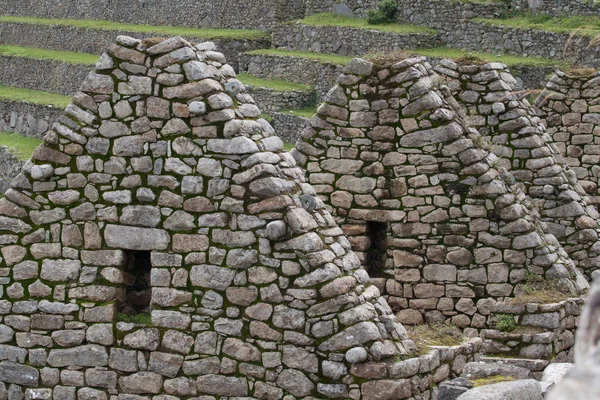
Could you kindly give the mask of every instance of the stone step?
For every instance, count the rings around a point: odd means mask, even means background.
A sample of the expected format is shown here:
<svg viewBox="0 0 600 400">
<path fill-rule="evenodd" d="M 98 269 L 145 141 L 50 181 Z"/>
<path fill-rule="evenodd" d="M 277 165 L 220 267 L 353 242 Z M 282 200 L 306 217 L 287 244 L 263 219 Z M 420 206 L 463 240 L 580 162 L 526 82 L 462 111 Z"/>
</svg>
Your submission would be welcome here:
<svg viewBox="0 0 600 400">
<path fill-rule="evenodd" d="M 503 362 L 503 363 L 520 367 L 525 368 L 533 372 L 540 372 L 544 370 L 551 362 L 547 360 L 537 359 L 520 358 L 506 357 L 488 356 L 484 356 L 479 360 L 488 363 L 494 363 Z"/>
<path fill-rule="evenodd" d="M 273 31 L 273 46 L 293 50 L 308 51 L 349 56 L 363 56 L 369 54 L 384 54 L 409 48 L 429 48 L 439 46 L 443 44 L 441 36 L 437 34 L 416 32 L 397 33 L 343 26 L 326 26 L 297 23 L 295 24 L 282 24 Z"/>
<path fill-rule="evenodd" d="M 211 41 L 217 45 L 217 49 L 225 55 L 229 64 L 236 68 L 238 64 L 238 56 L 241 52 L 270 47 L 270 35 L 262 31 L 201 29 L 174 27 L 108 23 L 104 21 L 74 20 L 61 20 L 45 18 L 27 18 L 0 16 L 0 41 L 4 44 L 31 47 L 41 47 L 49 49 L 99 54 L 119 35 L 129 36 L 138 38 L 165 37 L 179 35 L 184 37 L 193 43 Z"/>
</svg>

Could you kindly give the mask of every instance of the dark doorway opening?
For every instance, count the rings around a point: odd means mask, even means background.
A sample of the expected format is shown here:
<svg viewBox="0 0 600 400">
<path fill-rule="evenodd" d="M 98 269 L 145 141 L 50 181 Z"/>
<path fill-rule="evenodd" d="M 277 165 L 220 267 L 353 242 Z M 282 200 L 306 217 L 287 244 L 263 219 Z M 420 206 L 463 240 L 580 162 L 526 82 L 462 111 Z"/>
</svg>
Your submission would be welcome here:
<svg viewBox="0 0 600 400">
<path fill-rule="evenodd" d="M 150 305 L 152 293 L 151 280 L 151 252 L 147 251 L 128 251 L 126 254 L 126 262 L 124 272 L 130 275 L 131 279 L 126 279 L 126 299 L 121 310 L 122 313 L 129 315 L 148 314 L 150 311 Z"/>
<path fill-rule="evenodd" d="M 383 277 L 387 258 L 388 241 L 387 239 L 388 223 L 384 222 L 367 221 L 367 228 L 366 232 L 370 241 L 370 245 L 366 253 L 366 260 L 365 265 L 367 270 L 372 278 L 377 277 Z"/>
</svg>

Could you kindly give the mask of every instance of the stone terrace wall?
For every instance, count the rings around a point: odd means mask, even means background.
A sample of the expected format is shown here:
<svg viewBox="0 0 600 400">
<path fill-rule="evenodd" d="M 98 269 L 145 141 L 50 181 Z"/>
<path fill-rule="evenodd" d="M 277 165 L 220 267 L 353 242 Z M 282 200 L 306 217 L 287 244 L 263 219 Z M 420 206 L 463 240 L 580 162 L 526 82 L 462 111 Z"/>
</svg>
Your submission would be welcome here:
<svg viewBox="0 0 600 400">
<path fill-rule="evenodd" d="M 0 194 L 4 194 L 9 187 L 12 181 L 21 171 L 25 162 L 20 160 L 13 155 L 12 149 L 10 149 L 6 146 L 0 146 Z"/>
<path fill-rule="evenodd" d="M 534 13 L 545 14 L 553 16 L 589 15 L 596 16 L 600 15 L 600 6 L 595 1 L 577 0 L 513 0 L 510 2 L 516 5 L 520 5 L 522 9 L 528 9 Z"/>
<path fill-rule="evenodd" d="M 43 25 L 2 22 L 0 26 L 0 42 L 13 45 L 44 48 L 57 50 L 72 51 L 94 54 L 101 54 L 114 40 L 118 34 L 143 38 L 162 36 L 161 34 L 103 30 L 97 29 L 89 29 L 55 25 Z M 229 63 L 237 70 L 238 66 L 238 58 L 241 52 L 270 47 L 270 39 L 266 39 L 244 40 L 246 39 L 213 40 L 219 50 L 226 56 Z M 204 41 L 198 38 L 187 38 L 192 42 Z"/>
<path fill-rule="evenodd" d="M 575 333 L 584 301 L 583 299 L 570 299 L 559 303 L 551 304 L 541 304 L 531 303 L 519 305 L 499 304 L 492 306 L 488 325 L 493 327 L 498 314 L 512 315 L 521 333 L 502 332 L 494 329 L 484 329 L 481 333 L 484 343 L 483 350 L 485 354 L 500 354 L 515 357 L 534 359 L 551 360 L 551 362 L 573 362 L 574 356 Z"/>
<path fill-rule="evenodd" d="M 443 43 L 438 35 L 418 34 L 414 33 L 404 34 L 398 34 L 346 27 L 318 26 L 295 24 L 284 24 L 273 30 L 273 46 L 282 47 L 295 50 L 308 51 L 345 55 L 362 55 L 381 52 L 386 53 L 397 49 L 431 47 L 439 46 Z"/>
<path fill-rule="evenodd" d="M 28 89 L 46 91 L 70 96 L 77 91 L 81 83 L 88 74 L 91 67 L 87 65 L 72 64 L 58 61 L 33 59 L 29 58 L 0 56 L 0 68 L 3 72 L 0 76 L 0 84 Z"/>
<path fill-rule="evenodd" d="M 267 79 L 279 79 L 293 82 L 301 84 L 309 84 L 315 87 L 318 102 L 322 101 L 326 94 L 334 85 L 337 78 L 342 72 L 342 66 L 299 57 L 292 57 L 272 55 L 260 55 L 242 54 L 240 57 L 240 72 L 246 72 Z"/>
<path fill-rule="evenodd" d="M 550 278 L 556 271 L 563 276 L 577 276 L 577 286 L 584 288 L 588 285 L 554 237 L 546 232 L 530 200 L 514 184 L 514 176 L 495 170 L 497 157 L 472 143 L 478 136 L 465 128 L 456 115 L 455 101 L 448 91 L 440 92 L 438 78 L 422 57 L 403 61 L 389 68 L 378 68 L 365 61 L 354 60 L 341 76 L 298 141 L 292 153 L 307 172 L 309 181 L 331 210 L 378 286 L 402 320 L 408 323 L 433 322 L 449 319 L 458 326 L 484 327 L 487 319 L 476 310 L 479 303 L 516 295 L 515 288 L 530 272 Z M 550 268 L 551 259 L 559 261 Z"/>
<path fill-rule="evenodd" d="M 278 132 L 278 136 L 285 142 L 294 143 L 298 140 L 300 134 L 308 125 L 308 119 L 303 117 L 282 113 L 275 113 L 271 115 L 273 119 L 271 123 L 276 131 Z"/>
<path fill-rule="evenodd" d="M 600 73 L 596 73 L 589 76 L 571 76 L 559 71 L 548 83 L 536 102 L 536 106 L 542 110 L 549 132 L 566 162 L 575 173 L 578 179 L 594 205 L 600 206 L 600 100 Z"/>
<path fill-rule="evenodd" d="M 522 29 L 493 25 L 493 26 L 471 21 L 465 21 L 457 25 L 444 27 L 440 35 L 445 38 L 447 45 L 454 48 L 503 54 L 507 53 L 522 56 L 532 56 L 563 60 L 578 65 L 596 67 L 600 64 L 600 48 L 596 46 L 588 48 L 589 39 L 577 37 L 573 40 L 569 40 L 569 34 L 564 34 L 535 30 Z M 565 53 L 564 49 L 567 43 L 570 43 Z"/>
<path fill-rule="evenodd" d="M 315 96 L 315 92 L 311 90 L 303 91 L 298 90 L 280 91 L 275 91 L 269 88 L 255 87 L 248 86 L 248 93 L 252 95 L 256 102 L 261 105 L 261 110 L 266 113 L 271 113 L 286 109 L 299 109 L 314 105 L 316 101 Z"/>
<path fill-rule="evenodd" d="M 138 24 L 244 29 L 270 29 L 282 21 L 304 17 L 303 0 L 256 0 L 245 2 L 234 0 L 213 1 L 209 0 L 151 0 L 141 1 L 119 0 L 5 0 L 0 5 L 0 15 L 34 16 L 48 18 L 86 19 L 105 20 Z"/>
<path fill-rule="evenodd" d="M 0 101 L 0 132 L 16 132 L 28 137 L 42 138 L 49 130 L 52 125 L 62 114 L 62 110 L 51 106 L 45 106 L 20 102 Z"/>
<path fill-rule="evenodd" d="M 499 63 L 490 63 L 482 65 L 460 65 L 447 60 L 436 67 L 436 71 L 441 75 L 461 106 L 470 126 L 475 127 L 489 141 L 491 150 L 500 158 L 499 165 L 509 170 L 523 185 L 524 190 L 536 205 L 549 231 L 556 237 L 578 267 L 584 270 L 589 279 L 600 264 L 600 226 L 598 222 L 600 216 L 590 202 L 578 181 L 575 172 L 569 169 L 533 107 L 518 92 L 515 79 L 506 65 Z"/>
</svg>

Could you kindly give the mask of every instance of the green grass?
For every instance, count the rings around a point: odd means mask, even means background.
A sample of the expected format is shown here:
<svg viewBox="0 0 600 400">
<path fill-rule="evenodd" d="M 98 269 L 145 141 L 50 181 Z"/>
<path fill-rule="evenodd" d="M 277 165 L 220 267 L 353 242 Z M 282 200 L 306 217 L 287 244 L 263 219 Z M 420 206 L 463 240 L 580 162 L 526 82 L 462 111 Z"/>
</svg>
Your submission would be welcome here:
<svg viewBox="0 0 600 400">
<path fill-rule="evenodd" d="M 53 50 L 36 48 L 5 45 L 0 45 L 0 55 L 3 56 L 20 57 L 38 59 L 45 59 L 65 62 L 66 63 L 84 65 L 95 65 L 98 60 L 99 56 L 85 53 Z"/>
<path fill-rule="evenodd" d="M 305 51 L 299 51 L 280 49 L 261 49 L 257 50 L 248 51 L 247 54 L 254 55 L 268 55 L 288 57 L 294 57 L 305 58 L 318 61 L 324 63 L 329 63 L 339 65 L 347 65 L 355 57 L 347 56 L 342 56 L 331 54 L 317 53 Z"/>
<path fill-rule="evenodd" d="M 312 90 L 312 86 L 301 84 L 280 80 L 263 79 L 249 74 L 237 74 L 238 79 L 246 85 L 253 87 L 262 87 L 272 89 L 279 91 L 307 91 Z"/>
<path fill-rule="evenodd" d="M 66 107 L 71 102 L 71 97 L 57 94 L 40 91 L 10 87 L 0 85 L 0 100 L 11 101 L 21 101 L 46 106 L 54 106 L 62 108 Z"/>
<path fill-rule="evenodd" d="M 38 139 L 33 138 L 25 137 L 19 134 L 13 133 L 0 132 L 0 145 L 5 145 L 13 149 L 12 153 L 21 160 L 26 160 L 30 159 L 34 151 L 43 141 Z"/>
<path fill-rule="evenodd" d="M 554 66 L 556 65 L 567 66 L 567 64 L 557 60 L 544 58 L 530 57 L 525 57 L 505 54 L 499 55 L 495 55 L 490 53 L 478 52 L 474 52 L 443 47 L 439 47 L 435 48 L 406 50 L 407 53 L 412 53 L 429 57 L 455 59 L 476 57 L 476 58 L 486 62 L 501 62 L 509 66 L 523 65 L 532 66 Z"/>
<path fill-rule="evenodd" d="M 129 315 L 122 313 L 118 313 L 117 318 L 118 321 L 137 324 L 151 325 L 152 323 L 150 314 L 142 313 L 134 315 Z"/>
<path fill-rule="evenodd" d="M 317 106 L 311 106 L 300 109 L 288 109 L 279 111 L 280 113 L 291 114 L 307 118 L 309 119 L 312 118 L 317 111 Z"/>
<path fill-rule="evenodd" d="M 366 19 L 347 17 L 332 13 L 318 13 L 300 20 L 300 24 L 322 26 L 333 26 L 350 27 L 362 29 L 369 29 L 392 33 L 402 34 L 413 33 L 434 35 L 438 32 L 433 29 L 421 26 L 405 23 L 368 24 Z"/>
<path fill-rule="evenodd" d="M 119 23 L 110 21 L 96 20 L 49 19 L 45 18 L 25 17 L 1 16 L 0 22 L 13 22 L 30 24 L 45 25 L 71 26 L 79 28 L 96 29 L 112 31 L 122 31 L 164 35 L 169 36 L 181 36 L 199 38 L 206 40 L 241 39 L 253 40 L 271 38 L 266 32 L 255 30 L 210 29 L 208 28 L 191 28 L 185 27 L 163 26 L 140 25 Z"/>
<path fill-rule="evenodd" d="M 284 149 L 289 152 L 290 151 L 295 148 L 295 142 L 284 142 Z"/>
<path fill-rule="evenodd" d="M 472 382 L 474 383 L 474 387 L 478 387 L 488 385 L 505 382 L 508 382 L 517 380 L 519 378 L 517 378 L 510 376 L 494 375 L 496 376 L 492 376 L 485 378 L 473 379 Z"/>
<path fill-rule="evenodd" d="M 490 25 L 502 25 L 517 28 L 534 29 L 551 32 L 562 33 L 571 33 L 577 30 L 579 35 L 590 36 L 594 36 L 600 34 L 600 17 L 590 16 L 557 17 L 553 18 L 545 15 L 517 14 L 513 15 L 503 19 L 490 19 L 476 18 L 475 21 L 484 23 Z"/>
</svg>

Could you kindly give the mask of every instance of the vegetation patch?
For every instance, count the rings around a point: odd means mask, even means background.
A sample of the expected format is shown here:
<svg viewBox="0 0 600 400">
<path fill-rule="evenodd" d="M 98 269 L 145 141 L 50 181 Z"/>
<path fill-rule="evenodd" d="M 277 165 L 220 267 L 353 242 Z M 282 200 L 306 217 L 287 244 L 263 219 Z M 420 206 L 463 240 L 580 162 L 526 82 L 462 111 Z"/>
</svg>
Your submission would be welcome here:
<svg viewBox="0 0 600 400">
<path fill-rule="evenodd" d="M 484 378 L 470 380 L 474 383 L 474 387 L 478 387 L 493 384 L 518 380 L 519 379 L 511 376 L 494 375 L 496 376 L 485 377 L 487 378 Z"/>
<path fill-rule="evenodd" d="M 36 48 L 5 45 L 0 45 L 0 56 L 19 57 L 35 59 L 44 59 L 63 62 L 71 64 L 82 65 L 95 65 L 98 60 L 98 56 L 90 54 L 78 52 L 62 51 Z"/>
<path fill-rule="evenodd" d="M 410 57 L 402 50 L 393 50 L 395 51 L 388 52 L 372 53 L 364 57 L 367 60 L 372 62 L 377 65 L 384 67 L 388 67 L 402 61 Z"/>
<path fill-rule="evenodd" d="M 290 151 L 295 148 L 295 142 L 284 142 L 284 149 L 289 152 Z"/>
<path fill-rule="evenodd" d="M 375 24 L 390 23 L 395 22 L 400 12 L 399 6 L 395 0 L 381 0 L 377 5 L 377 9 L 371 10 L 368 11 L 368 24 Z"/>
<path fill-rule="evenodd" d="M 310 106 L 305 108 L 297 109 L 288 109 L 279 111 L 279 113 L 289 114 L 298 116 L 310 119 L 311 118 L 316 114 L 317 110 L 317 106 Z"/>
<path fill-rule="evenodd" d="M 122 31 L 144 33 L 154 33 L 169 36 L 181 36 L 199 38 L 206 40 L 246 39 L 248 40 L 269 39 L 270 35 L 268 33 L 256 30 L 211 29 L 209 28 L 196 28 L 165 26 L 140 25 L 120 23 L 102 20 L 84 20 L 62 19 L 53 19 L 29 17 L 0 16 L 0 22 L 12 22 L 41 25 L 47 25 L 70 26 L 79 28 L 104 30 L 113 31 Z"/>
<path fill-rule="evenodd" d="M 411 339 L 413 340 L 416 346 L 418 354 L 425 354 L 430 350 L 432 346 L 454 346 L 462 344 L 465 339 L 460 329 L 453 325 L 449 324 L 434 324 L 430 325 L 419 325 L 405 326 Z"/>
<path fill-rule="evenodd" d="M 47 92 L 11 87 L 0 85 L 0 100 L 7 101 L 11 101 L 26 102 L 46 106 L 53 106 L 61 108 L 66 107 L 71 101 L 71 97 Z"/>
<path fill-rule="evenodd" d="M 151 315 L 147 313 L 141 313 L 133 315 L 123 314 L 125 313 L 119 313 L 117 316 L 117 320 L 121 322 L 132 323 L 137 324 L 148 325 L 152 325 Z"/>
<path fill-rule="evenodd" d="M 12 154 L 20 160 L 26 160 L 30 159 L 34 151 L 43 141 L 35 138 L 25 137 L 21 135 L 16 133 L 12 133 L 0 132 L 0 145 L 4 145 L 10 148 Z"/>
<path fill-rule="evenodd" d="M 278 91 L 309 91 L 313 89 L 310 85 L 299 84 L 287 81 L 279 80 L 266 79 L 257 77 L 253 75 L 247 74 L 238 74 L 237 78 L 246 85 L 253 87 L 260 87 L 277 90 Z"/>
<path fill-rule="evenodd" d="M 475 18 L 474 21 L 480 22 L 489 25 L 498 25 L 526 29 L 533 29 L 558 33 L 571 33 L 575 32 L 579 35 L 586 36 L 595 36 L 600 34 L 600 17 L 594 16 L 551 17 L 547 15 L 538 15 L 519 13 L 507 14 L 506 18 L 493 19 Z"/>
<path fill-rule="evenodd" d="M 503 332 L 512 332 L 516 329 L 516 325 L 514 317 L 512 314 L 498 314 L 494 315 L 494 319 L 495 325 L 497 329 Z"/>
<path fill-rule="evenodd" d="M 506 302 L 509 304 L 517 304 L 536 303 L 543 304 L 558 303 L 566 300 L 571 297 L 570 295 L 562 292 L 558 289 L 558 281 L 555 279 L 545 279 L 537 275 L 529 274 L 525 282 L 522 287 L 524 294 L 515 298 L 511 299 Z"/>
<path fill-rule="evenodd" d="M 451 59 L 460 64 L 478 64 L 492 62 L 500 62 L 510 66 L 522 65 L 527 66 L 554 66 L 558 65 L 565 68 L 570 64 L 553 59 L 531 57 L 527 57 L 505 54 L 496 54 L 455 49 L 444 47 L 422 49 L 406 50 L 407 52 L 428 57 L 437 58 L 446 58 Z"/>
<path fill-rule="evenodd" d="M 245 54 L 256 55 L 267 55 L 289 57 L 305 58 L 318 61 L 322 63 L 327 63 L 339 65 L 346 65 L 350 63 L 354 57 L 348 56 L 341 56 L 333 54 L 318 53 L 305 51 L 300 51 L 281 49 L 259 49 L 250 51 Z"/>
<path fill-rule="evenodd" d="M 319 13 L 300 20 L 300 23 L 307 25 L 324 26 L 330 26 L 349 27 L 363 29 L 369 29 L 392 33 L 403 34 L 415 33 L 420 34 L 434 35 L 438 32 L 431 28 L 405 23 L 394 22 L 392 23 L 387 23 L 369 24 L 367 19 L 348 17 L 332 13 Z"/>
</svg>

